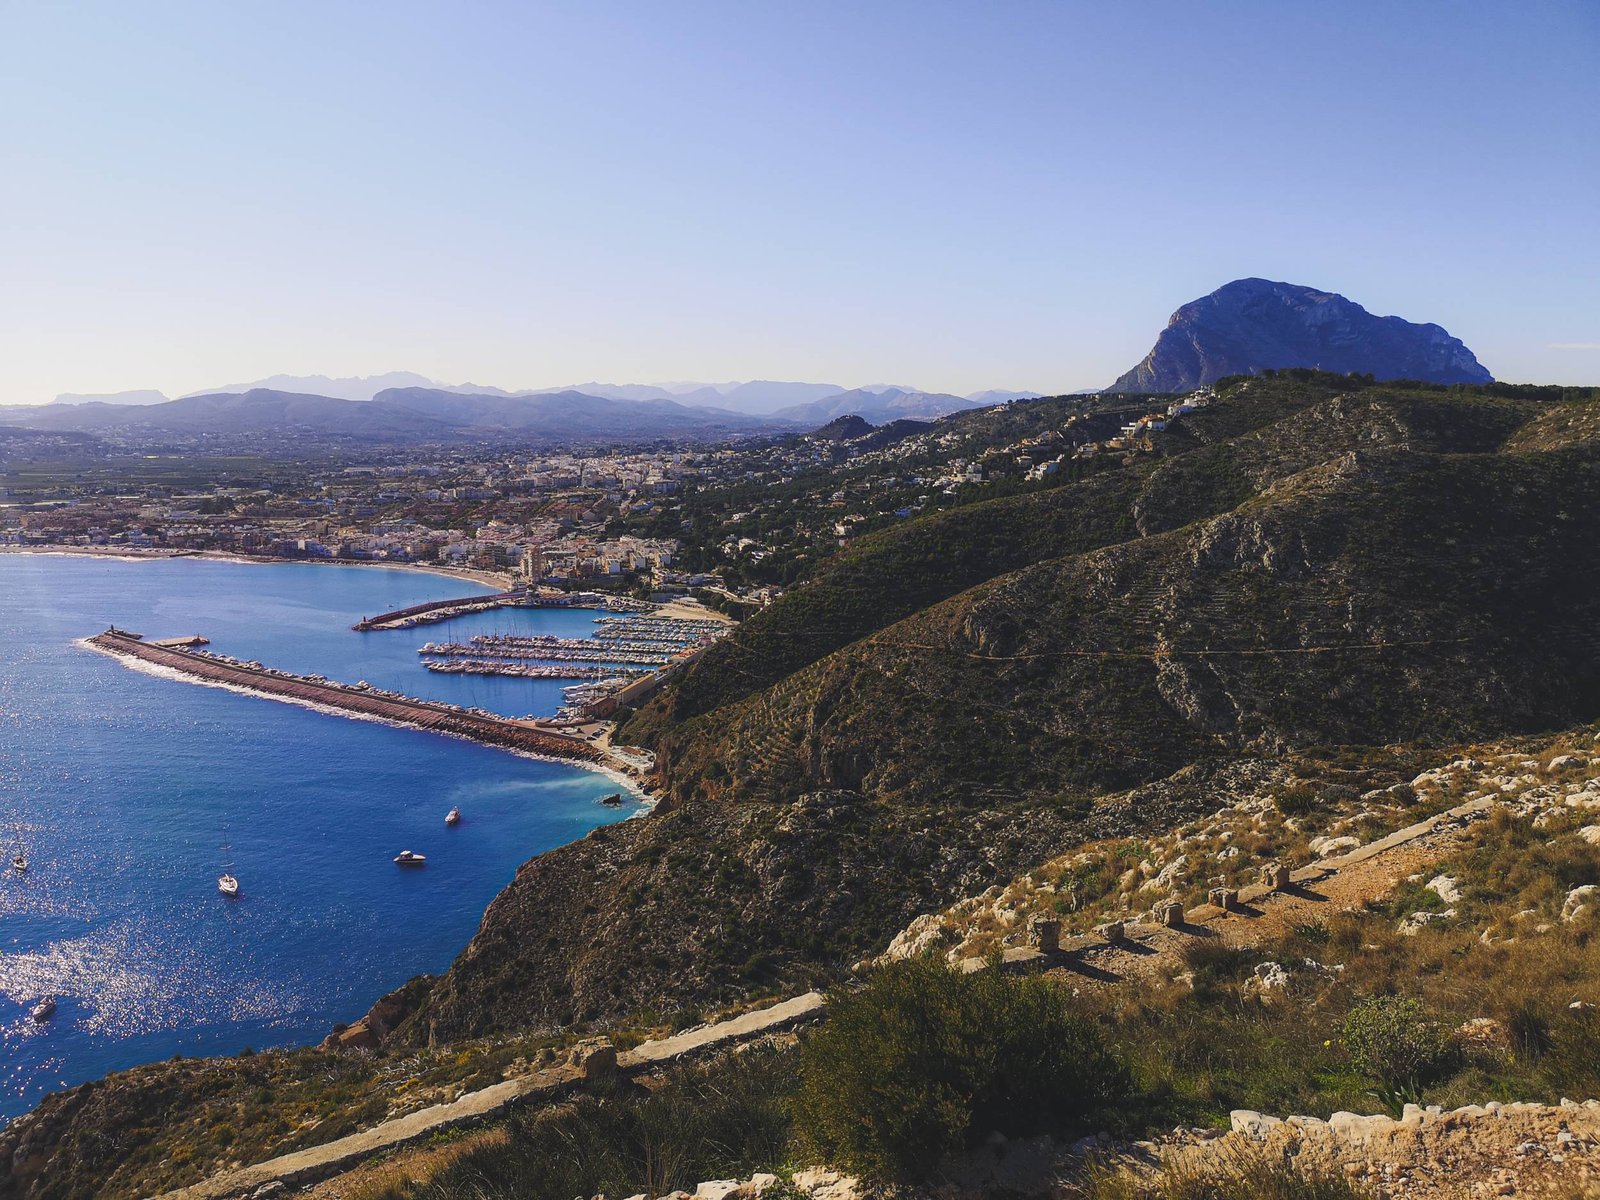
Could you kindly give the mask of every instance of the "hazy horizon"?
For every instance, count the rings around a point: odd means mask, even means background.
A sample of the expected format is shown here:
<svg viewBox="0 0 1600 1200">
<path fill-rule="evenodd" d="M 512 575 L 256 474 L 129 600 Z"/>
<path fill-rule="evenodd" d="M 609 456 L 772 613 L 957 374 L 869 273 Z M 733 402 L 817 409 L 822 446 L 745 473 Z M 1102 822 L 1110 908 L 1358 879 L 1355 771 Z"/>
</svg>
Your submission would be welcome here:
<svg viewBox="0 0 1600 1200">
<path fill-rule="evenodd" d="M 1060 392 L 1105 385 L 1137 363 L 1176 307 L 1244 275 L 1338 291 L 1374 313 L 1443 325 L 1502 380 L 1600 383 L 1600 152 L 1590 126 L 1600 103 L 1600 9 L 1581 0 L 1512 6 L 1111 6 L 1023 1 L 1005 6 L 822 3 L 797 9 L 729 4 L 387 6 L 383 12 L 292 3 L 259 10 L 194 3 L 7 7 L 1 143 L 11 186 L 1 194 L 0 405 L 149 388 L 174 396 L 276 374 L 374 375 L 398 370 L 519 390 L 573 380 L 897 380 L 962 395 L 990 388 Z"/>
<path fill-rule="evenodd" d="M 349 384 L 368 383 L 379 385 L 365 390 L 376 391 L 399 386 L 430 386 L 455 391 L 481 389 L 487 394 L 502 392 L 512 395 L 537 394 L 595 388 L 598 392 L 626 388 L 658 389 L 693 403 L 706 404 L 709 400 L 690 394 L 707 388 L 726 392 L 756 384 L 798 385 L 833 389 L 827 395 L 853 391 L 880 393 L 891 390 L 930 394 L 952 394 L 969 398 L 998 391 L 1049 395 L 1039 389 L 995 387 L 978 388 L 969 393 L 949 393 L 944 389 L 897 383 L 830 384 L 818 381 L 760 379 L 740 380 L 593 380 L 561 384 L 502 384 L 469 379 L 457 382 L 429 378 L 416 371 L 396 370 L 357 376 L 330 376 L 324 373 L 291 376 L 282 372 L 256 380 L 244 380 L 173 394 L 156 389 L 132 388 L 103 393 L 63 393 L 31 403 L 41 405 L 58 402 L 72 404 L 100 401 L 139 405 L 203 395 L 237 393 L 249 389 L 297 390 L 337 398 L 366 400 L 371 397 L 351 395 Z M 285 386 L 291 381 L 302 381 L 309 386 L 296 389 Z M 314 385 L 318 380 L 334 386 L 319 392 Z M 409 376 L 405 381 L 386 382 L 397 376 Z M 1058 395 L 1084 389 L 1064 389 Z M 126 398 L 135 396 L 148 397 L 136 400 Z"/>
</svg>

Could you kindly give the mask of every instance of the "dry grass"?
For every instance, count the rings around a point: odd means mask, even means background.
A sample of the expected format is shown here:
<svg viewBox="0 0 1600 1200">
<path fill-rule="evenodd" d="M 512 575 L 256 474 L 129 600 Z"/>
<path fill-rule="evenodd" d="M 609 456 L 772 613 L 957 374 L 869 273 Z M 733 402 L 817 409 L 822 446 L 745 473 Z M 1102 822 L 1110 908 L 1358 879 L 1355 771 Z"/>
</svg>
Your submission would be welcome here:
<svg viewBox="0 0 1600 1200">
<path fill-rule="evenodd" d="M 477 1155 L 504 1148 L 510 1139 L 506 1129 L 501 1127 L 453 1139 L 445 1143 L 404 1151 L 384 1161 L 368 1164 L 353 1172 L 318 1186 L 306 1195 L 309 1200 L 405 1200 L 441 1173 Z"/>
<path fill-rule="evenodd" d="M 1372 1193 L 1340 1175 L 1310 1171 L 1286 1161 L 1261 1154 L 1235 1154 L 1212 1156 L 1203 1163 L 1188 1159 L 1152 1170 L 1126 1166 L 1108 1166 L 1092 1169 L 1074 1191 L 1081 1200 L 1367 1200 Z"/>
</svg>

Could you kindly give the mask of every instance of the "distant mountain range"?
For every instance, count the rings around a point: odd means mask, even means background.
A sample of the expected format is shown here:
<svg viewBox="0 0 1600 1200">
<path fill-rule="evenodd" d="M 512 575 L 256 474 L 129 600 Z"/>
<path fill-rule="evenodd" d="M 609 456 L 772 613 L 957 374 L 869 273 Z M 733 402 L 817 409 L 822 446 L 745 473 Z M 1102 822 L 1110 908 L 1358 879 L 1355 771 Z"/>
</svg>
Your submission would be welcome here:
<svg viewBox="0 0 1600 1200">
<path fill-rule="evenodd" d="M 904 419 L 927 420 L 1036 394 L 993 390 L 967 397 L 885 385 L 847 390 L 831 384 L 790 381 L 755 381 L 719 384 L 679 383 L 657 385 L 588 383 L 577 387 L 512 391 L 477 385 L 442 386 L 413 373 L 396 372 L 370 377 L 284 376 L 168 400 L 160 391 L 142 391 L 95 395 L 65 394 L 49 405 L 0 408 L 0 420 L 31 429 L 86 432 L 138 439 L 213 437 L 234 439 L 283 435 L 302 443 L 320 438 L 381 444 L 460 441 L 510 434 L 551 443 L 593 439 L 636 440 L 745 431 L 816 428 L 842 415 L 856 415 L 875 425 Z"/>
<path fill-rule="evenodd" d="M 663 399 L 621 400 L 568 391 L 527 395 L 462 394 L 431 387 L 386 388 L 367 401 L 254 387 L 241 393 L 213 393 L 142 405 L 98 401 L 0 409 L 0 420 L 33 429 L 90 432 L 144 438 L 211 436 L 236 439 L 257 437 L 400 444 L 460 441 L 513 434 L 527 439 L 556 442 L 591 439 L 640 440 L 671 436 L 691 436 L 772 428 L 770 420 Z"/>
<path fill-rule="evenodd" d="M 355 401 L 365 401 L 388 389 L 415 387 L 443 387 L 424 375 L 400 371 L 362 377 L 296 376 L 281 374 L 258 380 L 210 388 L 186 394 L 181 398 L 228 393 L 240 394 L 255 391 L 269 391 L 320 396 Z M 503 394 L 492 388 L 478 388 L 467 385 L 460 390 Z"/>
<path fill-rule="evenodd" d="M 593 381 L 569 385 L 509 390 L 475 383 L 446 384 L 415 373 L 402 371 L 369 376 L 347 377 L 275 375 L 263 379 L 214 387 L 186 394 L 179 398 L 267 391 L 358 401 L 369 401 L 384 392 L 396 389 L 423 389 L 468 396 L 522 397 L 574 392 L 607 399 L 640 401 L 665 400 L 689 406 L 718 408 L 749 415 L 771 415 L 835 396 L 893 392 L 930 396 L 945 395 L 896 384 L 870 384 L 854 390 L 832 383 L 760 380 L 717 383 L 684 381 L 655 384 L 612 384 Z M 60 394 L 55 404 L 102 403 L 124 405 L 164 404 L 169 398 L 155 389 L 104 394 Z M 974 404 L 981 406 L 1041 396 L 1040 392 L 990 389 L 963 397 L 952 396 L 946 412 L 959 411 Z"/>
<path fill-rule="evenodd" d="M 774 416 L 803 425 L 812 426 L 824 424 L 840 416 L 856 415 L 875 425 L 903 418 L 927 420 L 987 405 L 951 394 L 929 393 L 893 387 L 878 391 L 855 389 L 777 410 Z"/>
<path fill-rule="evenodd" d="M 1258 373 L 1266 369 L 1304 367 L 1339 373 L 1373 374 L 1378 380 L 1406 379 L 1439 383 L 1488 383 L 1493 378 L 1461 341 L 1436 324 L 1416 324 L 1394 316 L 1377 317 L 1343 296 L 1302 286 L 1256 278 L 1237 279 L 1177 310 L 1145 359 L 1118 379 L 1107 391 L 1131 393 L 1188 392 L 1229 375 Z"/>
<path fill-rule="evenodd" d="M 70 405 L 90 403 L 97 403 L 138 406 L 165 403 L 169 399 L 163 392 L 147 389 L 104 394 L 86 394 L 64 393 L 57 396 L 54 402 L 59 405 Z"/>
</svg>

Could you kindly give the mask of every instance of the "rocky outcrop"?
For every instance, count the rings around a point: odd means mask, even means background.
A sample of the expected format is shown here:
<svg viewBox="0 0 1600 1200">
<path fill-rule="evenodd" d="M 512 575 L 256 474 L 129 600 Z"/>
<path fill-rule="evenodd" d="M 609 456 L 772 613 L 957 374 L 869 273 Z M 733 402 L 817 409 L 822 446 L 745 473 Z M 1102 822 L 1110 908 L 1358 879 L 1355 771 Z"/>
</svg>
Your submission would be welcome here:
<svg viewBox="0 0 1600 1200">
<path fill-rule="evenodd" d="M 1107 389 L 1112 392 L 1167 393 L 1191 391 L 1229 375 L 1258 373 L 1264 370 L 1301 367 L 1340 373 L 1372 374 L 1378 379 L 1410 379 L 1438 383 L 1489 383 L 1493 378 L 1464 344 L 1436 324 L 1415 324 L 1394 316 L 1377 317 L 1341 295 L 1292 284 L 1247 277 L 1233 282 L 1178 309 L 1146 358 Z"/>
<path fill-rule="evenodd" d="M 1522 1194 L 1581 1195 L 1600 1165 L 1600 1101 L 1562 1100 L 1559 1105 L 1491 1102 L 1448 1110 L 1407 1104 L 1400 1118 L 1339 1112 L 1325 1120 L 1307 1116 L 1274 1117 L 1247 1110 L 1232 1111 L 1229 1131 L 1183 1127 L 1151 1140 L 1125 1144 L 1103 1134 L 1068 1143 L 1048 1136 L 1013 1140 L 995 1135 L 983 1148 L 947 1164 L 944 1183 L 933 1193 L 947 1200 L 999 1195 L 1048 1196 L 1076 1194 L 1086 1172 L 1124 1171 L 1137 1182 L 1129 1194 L 1162 1194 L 1159 1188 L 1145 1186 L 1166 1168 L 1183 1179 L 1203 1178 L 1211 1171 L 1225 1176 L 1253 1159 L 1293 1165 L 1295 1171 L 1313 1178 L 1347 1178 L 1359 1189 L 1414 1200 L 1474 1200 L 1478 1197 Z M 793 1173 L 788 1190 L 813 1200 L 852 1200 L 871 1193 L 856 1178 L 820 1166 Z M 662 1200 L 754 1200 L 778 1182 L 773 1175 L 757 1175 L 748 1180 L 718 1180 L 666 1196 Z"/>
</svg>

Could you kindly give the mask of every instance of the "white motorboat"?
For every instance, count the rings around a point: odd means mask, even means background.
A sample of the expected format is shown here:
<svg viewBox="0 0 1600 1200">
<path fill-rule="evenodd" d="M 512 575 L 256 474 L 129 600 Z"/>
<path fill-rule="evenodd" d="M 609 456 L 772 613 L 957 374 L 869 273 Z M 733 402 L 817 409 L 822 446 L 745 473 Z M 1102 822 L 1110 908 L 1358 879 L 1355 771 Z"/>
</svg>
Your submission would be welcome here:
<svg viewBox="0 0 1600 1200">
<path fill-rule="evenodd" d="M 28 868 L 28 860 L 24 854 L 19 852 L 18 854 L 14 855 L 11 861 L 11 866 L 14 871 L 18 873 L 25 873 Z"/>
<path fill-rule="evenodd" d="M 448 826 L 454 826 L 460 823 L 461 818 L 461 814 L 458 806 L 453 806 L 446 815 L 444 823 Z"/>
<path fill-rule="evenodd" d="M 37 1023 L 43 1023 L 49 1021 L 55 1014 L 57 1003 L 54 997 L 48 996 L 40 1000 L 31 1011 L 31 1018 Z"/>
<path fill-rule="evenodd" d="M 237 879 L 229 873 L 225 873 L 218 877 L 217 883 L 219 892 L 225 897 L 234 898 L 240 894 L 240 885 Z"/>
<path fill-rule="evenodd" d="M 418 867 L 423 866 L 427 860 L 425 855 L 407 850 L 403 850 L 393 860 L 395 864 L 403 866 Z"/>
</svg>

